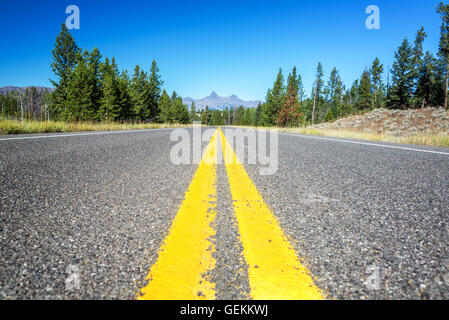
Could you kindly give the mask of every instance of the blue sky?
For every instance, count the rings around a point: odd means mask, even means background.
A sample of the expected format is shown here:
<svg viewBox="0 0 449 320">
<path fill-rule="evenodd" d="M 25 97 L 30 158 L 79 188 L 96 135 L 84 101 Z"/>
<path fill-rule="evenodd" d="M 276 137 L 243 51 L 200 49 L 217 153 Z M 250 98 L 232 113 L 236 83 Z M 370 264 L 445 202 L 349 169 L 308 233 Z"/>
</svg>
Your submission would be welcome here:
<svg viewBox="0 0 449 320">
<path fill-rule="evenodd" d="M 418 29 L 423 25 L 428 35 L 424 48 L 436 54 L 438 48 L 440 20 L 435 11 L 439 0 L 321 0 L 221 1 L 129 0 L 125 1 L 101 0 L 52 0 L 0 0 L 0 25 L 2 36 L 0 42 L 0 87 L 9 85 L 20 86 L 37 85 L 50 86 L 49 78 L 53 77 L 50 66 L 55 39 L 67 17 L 64 9 L 71 4 L 79 6 L 81 14 L 81 30 L 71 30 L 78 45 L 84 49 L 92 50 L 96 45 L 104 56 L 115 56 L 120 68 L 132 71 L 137 63 L 148 70 L 152 60 L 156 59 L 167 90 L 175 90 L 184 97 L 202 98 L 214 90 L 221 96 L 235 94 L 244 99 L 264 99 L 267 89 L 272 86 L 279 67 L 283 68 L 285 77 L 295 64 L 303 78 L 306 93 L 310 94 L 316 66 L 319 61 L 323 63 L 326 79 L 334 66 L 338 68 L 347 87 L 378 57 L 387 66 L 392 64 L 394 52 L 406 36 L 412 41 Z M 380 8 L 381 30 L 365 29 L 366 7 L 372 4 Z"/>
</svg>

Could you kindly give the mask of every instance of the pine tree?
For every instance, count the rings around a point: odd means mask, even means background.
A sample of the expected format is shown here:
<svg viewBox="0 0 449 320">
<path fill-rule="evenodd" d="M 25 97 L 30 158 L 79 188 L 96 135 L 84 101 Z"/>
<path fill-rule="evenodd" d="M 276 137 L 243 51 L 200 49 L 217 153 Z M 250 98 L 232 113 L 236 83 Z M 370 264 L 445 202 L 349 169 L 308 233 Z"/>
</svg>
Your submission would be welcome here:
<svg viewBox="0 0 449 320">
<path fill-rule="evenodd" d="M 235 124 L 236 114 L 236 108 L 233 106 L 231 109 L 230 114 L 231 112 L 231 125 L 234 125 Z"/>
<path fill-rule="evenodd" d="M 246 108 L 245 111 L 243 119 L 243 122 L 245 126 L 252 126 L 254 124 L 253 109 L 251 108 Z"/>
<path fill-rule="evenodd" d="M 71 75 L 68 87 L 67 106 L 62 112 L 63 119 L 67 121 L 86 121 L 91 120 L 95 117 L 93 103 L 92 99 L 94 90 L 94 85 L 90 71 L 87 64 L 86 58 L 88 57 L 88 53 L 85 52 L 83 56 L 78 59 L 78 63 Z"/>
<path fill-rule="evenodd" d="M 417 101 L 421 103 L 420 107 L 424 108 L 428 104 L 434 102 L 432 99 L 433 90 L 435 89 L 435 73 L 436 63 L 435 59 L 431 53 L 427 51 L 422 62 L 422 64 L 419 70 L 418 83 L 417 82 L 416 97 Z"/>
<path fill-rule="evenodd" d="M 102 92 L 102 98 L 100 103 L 99 114 L 100 120 L 109 122 L 117 119 L 120 114 L 120 107 L 118 93 L 118 86 L 117 82 L 115 78 L 112 74 L 107 74 L 104 79 L 103 83 Z"/>
<path fill-rule="evenodd" d="M 323 68 L 321 62 L 319 62 L 317 68 L 315 79 L 313 97 L 314 97 L 313 101 L 312 120 L 312 125 L 314 124 L 315 120 L 315 116 L 316 110 L 320 100 L 320 96 L 323 84 L 323 80 L 322 79 L 324 74 L 323 72 Z"/>
<path fill-rule="evenodd" d="M 52 98 L 54 106 L 54 110 L 57 114 L 67 108 L 67 100 L 69 83 L 71 75 L 77 64 L 81 50 L 76 44 L 74 39 L 69 32 L 65 24 L 62 24 L 61 32 L 56 39 L 55 48 L 52 52 L 53 56 L 53 61 L 51 65 L 52 70 L 56 76 L 57 80 L 50 80 L 55 88 Z"/>
<path fill-rule="evenodd" d="M 137 114 L 139 119 L 143 121 L 154 121 L 158 119 L 159 111 L 158 106 L 162 89 L 163 82 L 160 79 L 159 70 L 157 66 L 156 61 L 153 60 L 152 65 L 150 71 L 150 77 L 145 73 L 141 71 L 138 77 L 135 72 L 135 76 L 138 84 L 137 87 L 137 91 L 136 100 L 137 98 L 136 108 Z"/>
<path fill-rule="evenodd" d="M 420 107 L 424 104 L 423 97 L 417 96 L 418 84 L 419 82 L 423 83 L 425 82 L 420 80 L 420 76 L 422 76 L 423 60 L 424 56 L 423 49 L 423 43 L 427 35 L 425 32 L 423 27 L 417 32 L 414 44 L 413 51 L 413 68 L 412 72 L 413 76 L 413 92 L 414 96 L 412 106 L 416 108 Z"/>
<path fill-rule="evenodd" d="M 413 71 L 414 68 L 413 63 L 413 51 L 407 39 L 404 40 L 396 53 L 395 51 L 395 59 L 391 73 L 393 81 L 389 96 L 389 108 L 400 108 L 404 109 L 409 107 L 411 104 L 411 98 L 413 87 L 413 82 L 414 78 Z"/>
<path fill-rule="evenodd" d="M 330 78 L 328 83 L 328 87 L 329 99 L 330 107 L 326 113 L 327 117 L 326 122 L 332 121 L 340 116 L 340 107 L 342 98 L 343 90 L 343 83 L 340 75 L 336 67 L 331 71 Z"/>
<path fill-rule="evenodd" d="M 438 56 L 439 55 L 442 67 L 444 65 L 443 73 L 445 80 L 445 89 L 444 93 L 445 99 L 444 105 L 447 110 L 448 106 L 448 95 L 449 73 L 449 4 L 445 4 L 442 2 L 440 2 L 437 9 L 437 13 L 439 13 L 442 19 L 441 31 Z"/>
<path fill-rule="evenodd" d="M 139 65 L 137 65 L 134 70 L 134 72 L 131 83 L 131 95 L 133 103 L 133 112 L 138 120 L 145 121 L 148 113 L 145 104 L 144 93 L 147 88 L 147 74 L 141 69 Z"/>
<path fill-rule="evenodd" d="M 159 100 L 159 105 L 158 107 L 160 111 L 158 118 L 159 122 L 168 123 L 172 122 L 175 120 L 170 117 L 171 113 L 171 107 L 172 103 L 170 98 L 166 91 L 167 90 L 163 90 L 160 101 Z"/>
<path fill-rule="evenodd" d="M 176 91 L 173 91 L 171 96 L 170 97 L 170 105 L 168 111 L 168 119 L 170 123 L 177 123 L 178 121 L 178 111 L 176 107 L 175 103 L 178 97 Z"/>
<path fill-rule="evenodd" d="M 195 102 L 193 101 L 190 108 L 190 119 L 191 123 L 192 123 L 197 120 L 196 109 Z"/>
<path fill-rule="evenodd" d="M 202 116 L 201 120 L 202 124 L 206 125 L 206 126 L 210 124 L 210 113 L 209 108 L 207 105 L 206 107 L 203 113 L 202 112 Z"/>
<path fill-rule="evenodd" d="M 161 95 L 163 83 L 159 74 L 159 69 L 155 60 L 153 60 L 150 72 L 149 82 L 148 83 L 147 88 L 144 93 L 144 103 L 146 107 L 148 113 L 147 117 L 153 120 L 157 118 L 159 113 L 158 105 Z"/>
<path fill-rule="evenodd" d="M 297 78 L 298 90 L 298 95 L 299 103 L 301 104 L 304 99 L 305 95 L 304 88 L 301 75 L 299 73 Z"/>
<path fill-rule="evenodd" d="M 372 107 L 372 103 L 373 97 L 371 90 L 371 80 L 369 71 L 364 71 L 361 78 L 359 88 L 359 92 L 358 109 L 361 110 L 366 110 Z"/>
<path fill-rule="evenodd" d="M 354 89 L 353 91 L 354 83 L 351 88 L 347 89 L 343 88 L 344 90 L 343 96 L 342 99 L 342 103 L 340 107 L 340 116 L 347 116 L 353 113 L 353 102 L 354 98 L 353 95 Z"/>
<path fill-rule="evenodd" d="M 219 126 L 224 125 L 224 120 L 222 112 L 219 110 L 214 110 L 212 113 L 211 121 L 211 125 L 215 126 Z"/>
<path fill-rule="evenodd" d="M 230 124 L 229 121 L 229 117 L 230 115 L 228 107 L 226 107 L 223 114 L 224 123 L 225 125 L 229 125 Z"/>
<path fill-rule="evenodd" d="M 172 103 L 172 105 L 175 121 L 176 123 L 187 124 L 188 124 L 190 120 L 190 116 L 189 111 L 187 107 L 183 102 L 181 97 L 176 97 Z"/>
<path fill-rule="evenodd" d="M 357 106 L 359 99 L 359 91 L 360 84 L 358 78 L 357 81 L 356 79 L 351 87 L 349 96 L 350 100 L 349 103 L 351 107 L 351 112 L 349 113 L 356 113 L 354 112 L 358 111 Z"/>
<path fill-rule="evenodd" d="M 299 91 L 299 82 L 296 67 L 294 67 L 292 73 L 288 77 L 287 86 L 287 90 L 282 108 L 279 110 L 277 119 L 276 120 L 277 125 L 282 126 L 289 126 L 298 125 L 301 120 L 301 115 L 299 111 L 299 97 L 298 99 Z"/>
<path fill-rule="evenodd" d="M 264 126 L 271 126 L 275 125 L 278 114 L 282 107 L 284 103 L 285 95 L 284 78 L 282 73 L 282 69 L 279 70 L 276 80 L 272 89 L 268 90 L 266 98 L 266 102 L 263 106 L 261 117 L 261 121 Z"/>
<path fill-rule="evenodd" d="M 118 93 L 119 99 L 120 113 L 119 118 L 123 121 L 127 121 L 133 119 L 134 115 L 132 106 L 131 87 L 131 83 L 130 79 L 126 70 L 123 70 L 118 79 Z"/>
<path fill-rule="evenodd" d="M 100 120 L 109 122 L 118 119 L 121 113 L 121 108 L 120 99 L 121 97 L 119 89 L 119 75 L 118 68 L 113 57 L 111 65 L 109 64 L 109 60 L 107 57 L 103 67 L 101 95 L 100 104 L 99 109 L 97 113 Z"/>
<path fill-rule="evenodd" d="M 245 108 L 243 106 L 239 106 L 237 109 L 236 113 L 235 124 L 240 126 L 245 124 L 244 123 L 245 119 L 244 120 L 245 112 Z"/>
<path fill-rule="evenodd" d="M 383 66 L 378 58 L 375 58 L 369 71 L 371 77 L 371 81 L 373 89 L 372 92 L 373 90 L 372 108 L 377 108 L 381 107 L 383 98 L 383 94 L 382 92 L 383 87 L 382 78 L 383 70 Z"/>
<path fill-rule="evenodd" d="M 261 118 L 262 108 L 263 108 L 261 103 L 259 103 L 256 109 L 255 116 L 255 126 L 259 126 L 263 124 L 261 122 Z"/>
<path fill-rule="evenodd" d="M 434 60 L 434 64 L 435 68 L 434 75 L 434 79 L 432 89 L 431 106 L 444 106 L 445 100 L 445 88 L 446 82 L 445 84 L 446 72 L 447 68 L 443 60 L 440 58 Z"/>
<path fill-rule="evenodd" d="M 101 101 L 100 103 L 102 93 L 101 82 L 101 60 L 102 56 L 99 51 L 97 47 L 95 47 L 86 58 L 87 63 L 93 87 L 92 92 L 92 97 L 91 97 L 93 105 L 93 113 L 96 114 L 99 108 Z M 114 57 L 113 59 L 113 67 L 116 67 Z"/>
</svg>

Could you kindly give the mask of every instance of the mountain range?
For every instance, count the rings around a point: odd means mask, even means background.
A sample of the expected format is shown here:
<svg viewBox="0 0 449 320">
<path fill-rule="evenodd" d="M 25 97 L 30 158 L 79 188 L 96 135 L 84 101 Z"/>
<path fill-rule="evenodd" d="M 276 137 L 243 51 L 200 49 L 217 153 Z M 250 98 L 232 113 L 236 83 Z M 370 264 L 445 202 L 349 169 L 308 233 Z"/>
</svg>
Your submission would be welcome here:
<svg viewBox="0 0 449 320">
<path fill-rule="evenodd" d="M 193 102 L 195 102 L 196 109 L 199 111 L 203 110 L 208 106 L 210 110 L 223 110 L 233 108 L 237 108 L 240 106 L 247 108 L 256 108 L 261 101 L 256 100 L 252 101 L 247 101 L 241 100 L 238 96 L 234 95 L 227 97 L 223 97 L 219 96 L 213 91 L 210 95 L 204 98 L 200 99 L 195 99 L 188 97 L 183 99 L 184 104 L 185 104 L 190 108 Z M 7 87 L 0 87 L 0 94 L 4 95 L 9 92 L 13 92 L 18 91 L 24 92 L 28 87 L 5 86 Z M 38 86 L 35 88 L 40 92 L 46 90 L 53 93 L 54 88 Z"/>
<path fill-rule="evenodd" d="M 10 92 L 14 92 L 18 91 L 25 92 L 26 89 L 31 87 L 21 87 L 11 86 L 8 86 L 4 87 L 0 87 L 0 94 L 4 95 Z M 35 87 L 38 92 L 41 92 L 47 90 L 50 92 L 54 92 L 54 88 L 45 87 L 39 86 L 37 86 Z"/>
<path fill-rule="evenodd" d="M 224 110 L 227 108 L 237 107 L 242 106 L 246 108 L 256 108 L 260 101 L 254 100 L 256 101 L 246 101 L 242 100 L 238 97 L 236 95 L 232 95 L 228 97 L 220 97 L 213 91 L 210 95 L 204 98 L 200 99 L 195 99 L 188 97 L 183 99 L 183 103 L 190 107 L 194 101 L 197 110 L 199 111 L 203 110 L 208 106 L 212 110 L 216 109 L 217 110 Z"/>
</svg>

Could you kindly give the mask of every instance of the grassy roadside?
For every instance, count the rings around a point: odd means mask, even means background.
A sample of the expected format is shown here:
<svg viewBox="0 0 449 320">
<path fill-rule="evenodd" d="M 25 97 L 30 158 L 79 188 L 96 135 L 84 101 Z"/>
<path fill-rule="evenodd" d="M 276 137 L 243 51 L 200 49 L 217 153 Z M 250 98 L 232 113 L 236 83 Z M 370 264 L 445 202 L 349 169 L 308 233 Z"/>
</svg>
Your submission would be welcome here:
<svg viewBox="0 0 449 320">
<path fill-rule="evenodd" d="M 127 124 L 121 123 L 99 123 L 89 122 L 71 123 L 59 121 L 42 122 L 38 121 L 24 121 L 23 127 L 20 121 L 14 120 L 6 120 L 0 118 L 0 135 L 17 134 L 46 133 L 71 132 L 92 131 L 112 131 L 129 130 L 150 129 L 183 127 L 190 127 L 193 125 L 165 124 L 147 124 L 131 123 Z M 293 128 L 281 128 L 259 127 L 257 128 L 269 130 L 276 129 L 282 132 L 341 138 L 350 138 L 371 141 L 430 146 L 449 148 L 449 136 L 444 134 L 417 134 L 405 136 L 396 136 L 384 134 L 372 133 L 368 133 L 354 130 L 342 129 Z"/>
<path fill-rule="evenodd" d="M 301 134 L 340 138 L 347 138 L 371 141 L 418 145 L 425 146 L 431 146 L 449 148 L 449 136 L 442 134 L 417 134 L 406 136 L 397 136 L 382 134 L 361 132 L 361 131 L 341 129 L 327 129 L 305 128 L 280 128 L 258 127 L 258 129 L 264 129 L 269 130 L 276 129 L 280 132 Z"/>
<path fill-rule="evenodd" d="M 190 125 L 156 124 L 135 124 L 131 123 L 127 124 L 121 123 L 99 123 L 89 122 L 71 123 L 59 121 L 42 122 L 38 121 L 24 121 L 23 126 L 20 121 L 14 120 L 6 120 L 0 118 L 0 135 L 17 134 L 46 133 L 71 132 L 92 131 L 113 131 L 128 130 L 151 129 L 181 127 L 187 127 Z"/>
</svg>

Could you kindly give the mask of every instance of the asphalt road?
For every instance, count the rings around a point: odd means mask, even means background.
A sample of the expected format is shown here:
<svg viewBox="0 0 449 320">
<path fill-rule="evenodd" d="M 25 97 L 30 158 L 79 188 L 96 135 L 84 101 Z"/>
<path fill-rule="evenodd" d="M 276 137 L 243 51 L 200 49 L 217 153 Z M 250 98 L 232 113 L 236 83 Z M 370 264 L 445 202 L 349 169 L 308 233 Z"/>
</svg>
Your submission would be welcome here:
<svg viewBox="0 0 449 320">
<path fill-rule="evenodd" d="M 170 141 L 170 129 L 135 132 L 37 135 L 0 137 L 0 299 L 135 299 L 146 284 L 148 272 L 158 259 L 158 254 L 199 165 L 174 165 L 170 160 L 170 151 L 175 143 Z M 279 134 L 279 169 L 274 175 L 264 176 L 259 175 L 260 165 L 243 164 L 249 176 L 290 242 L 302 264 L 309 270 L 315 284 L 327 299 L 449 299 L 449 149 L 397 145 Z M 218 164 L 217 169 L 217 191 L 214 251 L 215 266 L 207 277 L 215 284 L 216 299 L 251 299 L 251 287 L 238 226 L 233 209 L 233 201 L 225 166 Z M 68 288 L 65 281 L 74 274 L 69 265 L 79 269 L 79 286 Z"/>
</svg>

